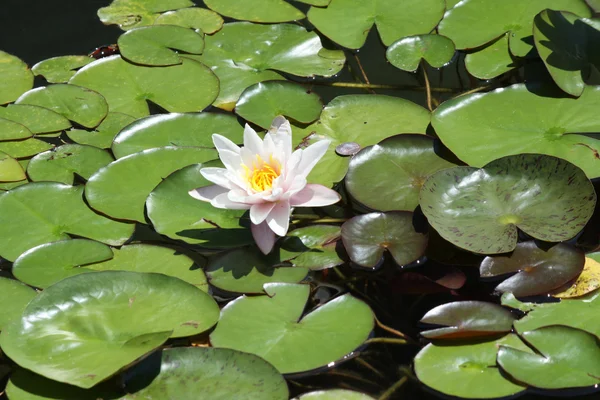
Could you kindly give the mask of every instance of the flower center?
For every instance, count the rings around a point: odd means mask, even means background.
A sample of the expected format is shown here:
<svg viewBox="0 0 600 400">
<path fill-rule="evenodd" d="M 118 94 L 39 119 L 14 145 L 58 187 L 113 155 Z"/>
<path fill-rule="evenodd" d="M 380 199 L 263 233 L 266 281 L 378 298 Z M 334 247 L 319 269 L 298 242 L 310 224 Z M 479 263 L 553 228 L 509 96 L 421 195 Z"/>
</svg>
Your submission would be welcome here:
<svg viewBox="0 0 600 400">
<path fill-rule="evenodd" d="M 252 189 L 257 192 L 261 192 L 272 188 L 273 182 L 280 174 L 281 170 L 279 163 L 271 156 L 268 163 L 264 162 L 261 157 L 257 155 L 257 160 L 253 164 L 252 170 L 245 166 L 246 172 L 246 177 L 249 184 Z"/>
</svg>

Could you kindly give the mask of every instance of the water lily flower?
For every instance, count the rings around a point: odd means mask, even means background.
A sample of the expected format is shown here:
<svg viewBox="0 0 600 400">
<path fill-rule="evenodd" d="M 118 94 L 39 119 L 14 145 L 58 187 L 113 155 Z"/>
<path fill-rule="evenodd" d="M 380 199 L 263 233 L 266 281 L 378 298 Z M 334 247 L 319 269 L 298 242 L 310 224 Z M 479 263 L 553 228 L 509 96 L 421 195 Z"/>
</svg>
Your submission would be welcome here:
<svg viewBox="0 0 600 400">
<path fill-rule="evenodd" d="M 200 173 L 215 185 L 195 189 L 188 192 L 193 198 L 209 202 L 215 207 L 226 209 L 249 209 L 252 234 L 260 250 L 265 254 L 271 251 L 278 236 L 285 236 L 289 227 L 289 219 L 293 207 L 314 207 L 331 205 L 339 201 L 340 195 L 333 190 L 321 185 L 307 183 L 306 178 L 313 168 L 326 152 L 330 142 L 326 140 L 321 140 L 304 149 L 299 149 L 292 152 L 292 140 L 290 124 L 284 117 L 277 117 L 263 139 L 246 123 L 244 131 L 244 146 L 240 148 L 230 140 L 218 134 L 212 135 L 214 145 L 225 168 L 202 168 Z"/>
</svg>

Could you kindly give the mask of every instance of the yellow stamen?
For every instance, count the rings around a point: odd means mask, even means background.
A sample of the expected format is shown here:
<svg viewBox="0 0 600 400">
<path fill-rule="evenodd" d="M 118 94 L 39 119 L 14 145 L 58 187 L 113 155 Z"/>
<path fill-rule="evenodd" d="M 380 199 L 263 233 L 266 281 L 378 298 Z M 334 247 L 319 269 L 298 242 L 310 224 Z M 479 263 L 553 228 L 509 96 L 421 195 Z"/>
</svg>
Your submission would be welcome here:
<svg viewBox="0 0 600 400">
<path fill-rule="evenodd" d="M 272 188 L 273 182 L 281 173 L 281 167 L 278 161 L 271 156 L 269 158 L 269 162 L 267 163 L 258 155 L 256 155 L 256 159 L 252 164 L 252 169 L 251 169 L 243 163 L 242 165 L 245 170 L 246 179 L 252 189 L 257 192 L 261 192 Z"/>
</svg>

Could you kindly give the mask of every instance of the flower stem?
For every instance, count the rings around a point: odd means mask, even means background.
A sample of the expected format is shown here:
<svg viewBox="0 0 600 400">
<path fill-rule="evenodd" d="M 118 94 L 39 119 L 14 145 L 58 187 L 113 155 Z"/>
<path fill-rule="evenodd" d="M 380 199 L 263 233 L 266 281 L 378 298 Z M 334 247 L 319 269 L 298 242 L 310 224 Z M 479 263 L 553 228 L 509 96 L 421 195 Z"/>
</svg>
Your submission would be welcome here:
<svg viewBox="0 0 600 400">
<path fill-rule="evenodd" d="M 423 61 L 422 60 L 421 65 L 421 66 L 425 83 L 426 92 L 427 98 L 427 106 L 429 110 L 429 111 L 433 111 L 431 89 L 429 79 L 426 68 L 425 62 Z"/>
<path fill-rule="evenodd" d="M 402 338 L 407 341 L 414 342 L 412 338 L 403 333 L 384 324 L 376 317 L 375 316 L 375 321 L 378 327 L 397 336 Z"/>
<path fill-rule="evenodd" d="M 408 341 L 404 339 L 388 338 L 373 338 L 363 342 L 366 344 L 376 343 L 393 344 L 399 344 L 404 345 L 408 344 Z"/>
<path fill-rule="evenodd" d="M 404 376 L 393 385 L 384 392 L 378 399 L 379 400 L 387 400 L 391 398 L 391 396 L 409 379 L 405 376 Z"/>
</svg>

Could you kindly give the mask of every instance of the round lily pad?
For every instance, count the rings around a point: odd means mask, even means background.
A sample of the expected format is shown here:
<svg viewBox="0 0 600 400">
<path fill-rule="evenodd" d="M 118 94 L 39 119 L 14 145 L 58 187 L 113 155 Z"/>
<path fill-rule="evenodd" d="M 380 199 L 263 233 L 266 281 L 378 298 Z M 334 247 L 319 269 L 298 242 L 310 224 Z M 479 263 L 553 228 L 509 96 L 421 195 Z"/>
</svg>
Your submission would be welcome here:
<svg viewBox="0 0 600 400">
<path fill-rule="evenodd" d="M 280 283 L 271 283 L 263 286 L 267 295 L 250 297 L 243 296 L 229 303 L 222 311 L 218 326 L 210 336 L 211 344 L 215 347 L 225 347 L 256 354 L 271 363 L 282 373 L 294 373 L 306 371 L 321 367 L 338 360 L 352 352 L 366 340 L 374 326 L 373 312 L 366 304 L 348 294 L 336 298 L 306 315 L 302 316 L 310 290 L 308 285 Z"/>
<path fill-rule="evenodd" d="M 430 0 L 406 2 L 400 4 L 394 0 L 377 0 L 365 1 L 343 0 L 333 0 L 327 8 L 312 7 L 307 15 L 309 20 L 319 31 L 332 40 L 347 48 L 357 49 L 363 46 L 371 27 L 375 24 L 384 45 L 388 46 L 400 38 L 413 35 L 430 33 L 443 16 L 445 9 L 445 2 L 441 0 Z"/>
<path fill-rule="evenodd" d="M 266 257 L 256 247 L 233 250 L 210 261 L 206 269 L 206 273 L 212 285 L 226 291 L 240 293 L 264 293 L 263 285 L 267 283 L 279 282 L 284 283 L 296 283 L 301 281 L 307 276 L 308 272 L 306 268 L 282 266 L 279 257 L 272 253 Z"/>
<path fill-rule="evenodd" d="M 38 76 L 42 76 L 50 83 L 66 83 L 74 75 L 76 70 L 94 61 L 94 59 L 90 57 L 81 55 L 72 55 L 68 56 L 63 56 L 55 57 L 39 62 L 32 67 L 32 72 Z"/>
<path fill-rule="evenodd" d="M 595 156 L 600 150 L 597 140 L 577 133 L 599 132 L 600 126 L 594 116 L 600 104 L 600 87 L 587 87 L 583 94 L 577 99 L 565 97 L 551 97 L 539 95 L 529 89 L 524 85 L 513 86 L 484 94 L 477 94 L 462 96 L 445 102 L 434 111 L 432 118 L 432 124 L 440 139 L 459 158 L 471 166 L 480 167 L 493 160 L 508 155 L 520 153 L 541 153 L 563 158 L 582 168 L 589 178 L 600 177 L 600 160 Z M 541 112 L 542 118 L 531 118 L 536 112 Z"/>
<path fill-rule="evenodd" d="M 349 390 L 339 389 L 329 390 L 317 391 L 306 393 L 298 397 L 294 398 L 294 400 L 374 400 L 374 398 L 363 393 L 353 391 Z"/>
<path fill-rule="evenodd" d="M 87 182 L 85 192 L 85 196 L 91 207 L 114 218 L 130 220 L 145 223 L 144 206 L 146 199 L 152 190 L 165 178 L 171 173 L 188 165 L 207 161 L 216 157 L 215 150 L 190 147 L 161 147 L 140 152 L 121 158 L 96 172 Z"/>
<path fill-rule="evenodd" d="M 132 64 L 125 61 L 118 55 L 100 59 L 79 70 L 70 81 L 70 83 L 90 88 L 102 94 L 108 103 L 112 112 L 120 112 L 136 117 L 144 116 L 149 114 L 147 101 L 151 101 L 170 112 L 181 112 L 200 111 L 211 104 L 215 99 L 219 91 L 219 83 L 217 78 L 207 66 L 186 58 L 181 64 L 158 68 Z"/>
<path fill-rule="evenodd" d="M 536 352 L 524 351 L 510 347 L 500 346 L 498 353 L 498 363 L 506 373 L 518 381 L 538 388 L 549 389 L 576 388 L 597 385 L 600 378 L 600 365 L 597 361 L 600 357 L 600 350 L 597 337 L 585 331 L 565 326 L 549 326 L 522 333 L 521 336 Z"/>
<path fill-rule="evenodd" d="M 536 239 L 554 242 L 565 241 L 576 235 L 592 216 L 596 201 L 596 196 L 592 185 L 581 169 L 562 159 L 550 156 L 531 154 L 522 154 L 500 158 L 480 169 L 471 167 L 456 167 L 436 172 L 425 181 L 420 194 L 420 205 L 429 222 L 441 236 L 456 246 L 481 254 L 502 253 L 512 251 L 517 243 L 517 227 Z"/>
<path fill-rule="evenodd" d="M 292 230 L 281 242 L 279 255 L 281 259 L 290 263 L 295 267 L 301 267 L 313 270 L 320 270 L 334 267 L 343 264 L 344 260 L 341 258 L 336 249 L 338 243 L 341 238 L 341 229 L 339 226 L 327 225 L 313 225 Z"/>
<path fill-rule="evenodd" d="M 103 96 L 92 90 L 74 85 L 62 84 L 57 84 L 49 86 L 33 89 L 23 94 L 16 100 L 16 104 L 24 104 L 35 105 L 47 108 L 54 111 L 75 122 L 85 127 L 92 128 L 98 125 L 105 117 L 108 111 L 108 105 Z"/>
<path fill-rule="evenodd" d="M 4 104 L 12 102 L 24 93 L 33 87 L 34 76 L 27 64 L 17 57 L 0 50 L 0 75 L 2 78 L 0 81 L 0 104 Z"/>
<path fill-rule="evenodd" d="M 421 335 L 429 339 L 436 338 L 436 339 L 461 338 L 479 336 L 493 335 L 504 332 L 511 332 L 513 321 L 516 319 L 510 311 L 496 304 L 479 301 L 458 301 L 438 306 L 426 313 L 420 322 L 430 324 L 447 326 L 440 328 L 434 329 L 421 332 Z"/>
<path fill-rule="evenodd" d="M 383 257 L 384 249 L 388 251 L 396 263 L 401 266 L 408 264 L 420 258 L 424 253 L 427 246 L 427 235 L 415 231 L 413 224 L 413 212 L 399 212 L 373 213 L 359 215 L 345 222 L 342 226 L 342 239 L 347 252 L 353 262 L 366 267 L 375 267 Z"/>
<path fill-rule="evenodd" d="M 44 134 L 54 132 L 59 132 L 72 126 L 67 118 L 47 108 L 38 106 L 22 104 L 11 104 L 5 107 L 0 107 L 0 118 L 11 120 L 25 126 L 33 134 Z"/>
<path fill-rule="evenodd" d="M 245 20 L 264 23 L 271 23 L 293 21 L 302 19 L 306 16 L 302 12 L 287 2 L 282 0 L 248 0 L 241 2 L 234 0 L 204 0 L 204 4 L 221 15 L 239 20 Z"/>
<path fill-rule="evenodd" d="M 181 114 L 177 113 L 149 116 L 138 120 L 121 131 L 114 139 L 112 150 L 115 157 L 120 158 L 138 152 L 152 148 L 167 146 L 194 146 L 208 148 L 213 148 L 212 134 L 217 133 L 226 137 L 236 143 L 243 143 L 243 129 L 234 115 L 205 112 L 201 113 L 189 113 Z"/>
<path fill-rule="evenodd" d="M 9 324 L 0 335 L 0 344 L 4 352 L 19 365 L 48 378 L 84 388 L 92 387 L 162 344 L 167 338 L 187 336 L 202 332 L 213 326 L 218 320 L 218 306 L 211 297 L 194 286 L 175 278 L 160 274 L 151 274 L 117 271 L 108 271 L 74 276 L 63 280 L 43 291 L 28 304 L 21 318 Z"/>
<path fill-rule="evenodd" d="M 69 234 L 95 240 L 112 245 L 122 245 L 132 235 L 134 226 L 109 219 L 94 212 L 83 202 L 83 186 L 73 187 L 59 183 L 49 182 L 37 182 L 24 185 L 5 193 L 0 194 L 0 237 L 4 238 L 0 243 L 0 256 L 12 261 L 25 251 L 38 245 L 54 241 L 69 239 Z"/>
<path fill-rule="evenodd" d="M 515 60 L 510 53 L 508 46 L 509 34 L 505 34 L 484 47 L 466 55 L 465 60 L 465 67 L 470 74 L 480 79 L 491 79 L 511 70 L 517 65 Z"/>
<path fill-rule="evenodd" d="M 111 147 L 113 139 L 118 132 L 126 126 L 135 121 L 134 117 L 121 113 L 109 112 L 105 119 L 94 129 L 90 131 L 79 129 L 71 129 L 66 132 L 68 137 L 75 142 L 84 145 L 94 146 L 102 149 Z"/>
<path fill-rule="evenodd" d="M 384 211 L 399 210 L 412 211 L 419 205 L 419 192 L 426 178 L 433 173 L 439 170 L 452 167 L 457 165 L 441 157 L 439 143 L 429 136 L 421 135 L 404 134 L 387 138 L 375 145 L 364 148 L 350 160 L 348 171 L 345 178 L 346 187 L 351 196 L 362 204 L 372 209 Z"/>
<path fill-rule="evenodd" d="M 585 260 L 584 269 L 574 282 L 568 287 L 558 292 L 551 293 L 553 297 L 562 298 L 571 298 L 583 296 L 600 288 L 600 264 L 597 260 L 600 255 L 599 253 L 595 253 L 586 255 Z"/>
<path fill-rule="evenodd" d="M 38 154 L 30 160 L 27 169 L 28 176 L 33 181 L 52 181 L 61 182 L 67 184 L 73 184 L 75 176 L 79 176 L 87 180 L 92 175 L 101 168 L 111 163 L 115 159 L 106 151 L 90 146 L 86 146 L 75 144 L 65 144 L 52 150 Z"/>
<path fill-rule="evenodd" d="M 578 276 L 584 269 L 585 257 L 582 251 L 567 243 L 560 243 L 550 248 L 540 248 L 534 240 L 517 244 L 513 252 L 508 255 L 487 256 L 480 265 L 480 276 L 485 277 L 490 277 L 512 273 L 517 273 L 496 287 L 498 292 L 510 292 L 517 296 L 528 296 L 548 293 L 552 290 L 560 287 Z"/>
<path fill-rule="evenodd" d="M 20 317 L 27 304 L 37 295 L 36 291 L 28 286 L 23 284 L 16 280 L 3 277 L 0 277 L 0 301 L 3 305 L 0 311 L 0 331 L 11 321 Z"/>
<path fill-rule="evenodd" d="M 133 63 L 154 66 L 168 66 L 182 63 L 182 60 L 177 51 L 181 51 L 185 53 L 198 54 L 202 53 L 204 46 L 204 41 L 201 35 L 187 28 L 173 25 L 156 25 L 136 28 L 130 30 L 120 36 L 118 40 L 119 51 L 122 57 Z"/>
<path fill-rule="evenodd" d="M 143 0 L 113 0 L 109 6 L 100 8 L 97 14 L 101 21 L 105 24 L 117 24 L 121 29 L 126 30 L 141 26 L 152 25 L 162 12 L 193 6 L 193 2 L 189 0 L 155 0 L 151 1 Z"/>
<path fill-rule="evenodd" d="M 244 119 L 253 123 L 265 129 L 269 128 L 273 119 L 279 115 L 282 115 L 303 124 L 307 124 L 316 120 L 321 113 L 323 104 L 318 94 L 308 91 L 301 85 L 285 81 L 270 81 L 256 84 L 247 88 L 241 95 L 236 105 L 235 112 Z"/>
<path fill-rule="evenodd" d="M 22 139 L 32 137 L 32 132 L 25 126 L 19 123 L 0 117 L 0 141 Z"/>
<path fill-rule="evenodd" d="M 514 383 L 503 376 L 496 364 L 496 356 L 499 344 L 527 351 L 527 347 L 515 334 L 509 334 L 499 339 L 470 342 L 460 345 L 450 345 L 446 343 L 432 343 L 423 348 L 416 356 L 414 362 L 415 373 L 420 381 L 431 388 L 446 395 L 472 399 L 487 399 L 504 397 L 514 395 L 525 390 L 525 386 Z"/>
<path fill-rule="evenodd" d="M 422 59 L 428 62 L 429 65 L 435 68 L 441 68 L 450 62 L 454 56 L 455 50 L 454 43 L 448 38 L 444 36 L 431 34 L 405 37 L 393 43 L 386 51 L 386 58 L 396 67 L 405 71 L 416 71 Z"/>
<path fill-rule="evenodd" d="M 304 146 L 323 139 L 331 140 L 328 151 L 321 160 L 309 174 L 308 181 L 329 186 L 344 179 L 350 158 L 338 156 L 335 151 L 337 145 L 347 142 L 355 142 L 362 147 L 373 145 L 390 136 L 402 133 L 425 133 L 430 120 L 430 113 L 426 109 L 411 102 L 400 98 L 381 95 L 345 95 L 336 97 L 325 107 L 318 121 L 301 130 L 293 130 L 294 141 Z"/>
<path fill-rule="evenodd" d="M 47 142 L 34 138 L 29 138 L 24 140 L 6 141 L 0 141 L 0 152 L 3 152 L 14 158 L 19 158 L 30 157 L 53 148 L 54 146 Z"/>
<path fill-rule="evenodd" d="M 145 385 L 130 395 L 123 396 L 122 400 L 132 400 L 142 398 L 149 400 L 179 399 L 216 400 L 288 400 L 288 390 L 286 382 L 279 372 L 270 364 L 255 355 L 224 348 L 180 348 L 164 349 L 160 354 L 161 359 L 152 357 L 139 365 L 139 373 L 134 369 L 126 383 L 126 390 L 131 391 Z M 161 368 L 159 373 L 148 386 L 147 367 L 152 362 L 151 368 Z"/>
<path fill-rule="evenodd" d="M 11 182 L 20 181 L 26 179 L 26 176 L 23 168 L 17 160 L 11 157 L 7 153 L 0 152 L 0 182 Z"/>
<path fill-rule="evenodd" d="M 197 7 L 189 7 L 161 14 L 155 21 L 155 25 L 161 24 L 182 26 L 187 28 L 191 28 L 195 30 L 199 33 L 211 34 L 214 33 L 222 28 L 224 22 L 222 17 L 218 14 L 211 10 Z"/>
</svg>

